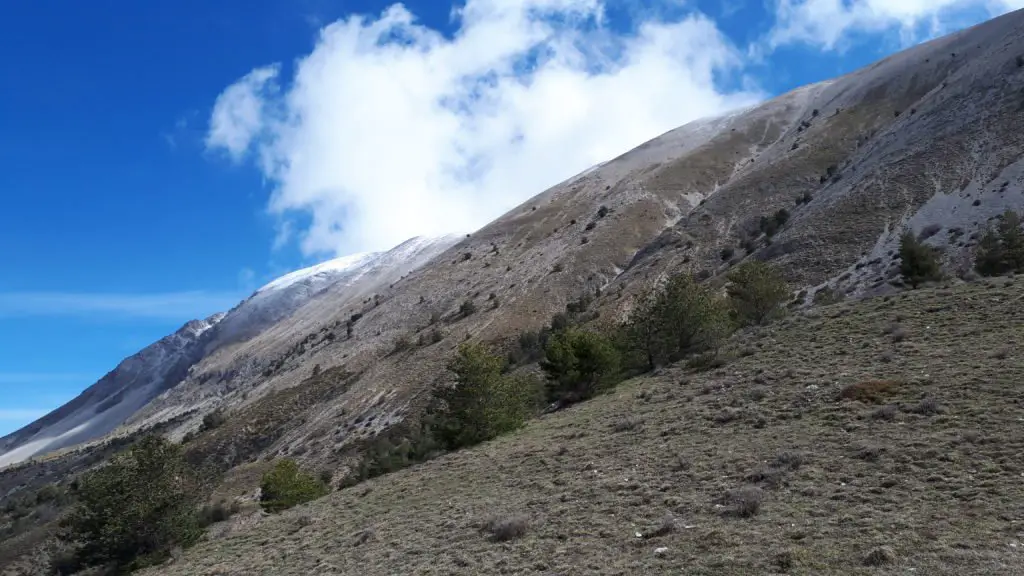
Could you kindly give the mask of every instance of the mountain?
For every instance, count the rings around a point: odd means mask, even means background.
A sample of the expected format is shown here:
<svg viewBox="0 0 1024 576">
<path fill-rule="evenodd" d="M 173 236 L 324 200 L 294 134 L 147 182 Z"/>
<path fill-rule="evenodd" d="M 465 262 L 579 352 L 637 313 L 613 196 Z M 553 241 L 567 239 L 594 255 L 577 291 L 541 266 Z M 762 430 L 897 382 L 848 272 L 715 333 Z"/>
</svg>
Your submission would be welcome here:
<svg viewBox="0 0 1024 576">
<path fill-rule="evenodd" d="M 355 257 L 290 275 L 263 288 L 218 323 L 198 358 L 181 381 L 154 387 L 160 394 L 126 420 L 134 428 L 193 414 L 174 434 L 175 438 L 196 429 L 203 414 L 218 408 L 235 413 L 306 382 L 316 366 L 341 368 L 356 376 L 341 395 L 302 409 L 281 425 L 266 450 L 303 450 L 310 461 L 327 464 L 340 452 L 414 412 L 425 388 L 445 375 L 444 363 L 458 344 L 468 339 L 506 346 L 523 330 L 535 330 L 582 295 L 597 295 L 592 308 L 606 322 L 628 313 L 630 297 L 670 271 L 688 270 L 713 282 L 748 257 L 777 263 L 809 304 L 824 292 L 860 298 L 899 290 L 897 241 L 907 229 L 942 251 L 943 264 L 951 275 L 968 275 L 979 235 L 1004 209 L 1024 209 L 1024 130 L 1020 130 L 1024 77 L 1021 14 L 1015 13 L 912 48 L 843 77 L 801 88 L 758 105 L 680 127 L 547 190 L 464 239 L 448 238 L 439 244 L 412 241 L 384 255 Z M 438 330 L 443 341 L 391 353 L 405 342 L 431 338 Z M 763 227 L 782 210 L 789 217 L 769 235 Z M 334 442 L 311 441 L 339 427 L 344 431 Z M 469 300 L 481 311 L 467 317 L 458 311 Z"/>
<path fill-rule="evenodd" d="M 982 387 L 988 377 L 1020 378 L 1020 364 L 1000 364 L 1007 372 L 990 371 L 989 351 L 935 333 L 966 322 L 957 337 L 968 340 L 998 322 L 998 339 L 984 337 L 985 346 L 1014 337 L 1008 315 L 1021 296 L 1004 285 L 990 295 L 995 314 L 977 320 L 956 310 L 955 294 L 982 310 L 987 289 L 973 284 L 971 267 L 980 235 L 1005 209 L 1024 210 L 1024 12 L 1017 12 L 912 48 L 843 77 L 807 86 L 747 109 L 685 125 L 540 193 L 467 237 L 413 242 L 365 263 L 361 257 L 270 284 L 214 325 L 186 374 L 125 419 L 121 431 L 166 425 L 171 439 L 185 438 L 190 462 L 227 474 L 222 490 L 252 498 L 264 463 L 286 454 L 305 467 L 344 474 L 372 438 L 418 416 L 433 385 L 451 381 L 445 365 L 462 342 L 482 342 L 502 352 L 515 352 L 521 334 L 550 324 L 554 315 L 584 308 L 591 327 L 614 325 L 629 313 L 635 295 L 671 273 L 688 271 L 717 287 L 735 265 L 753 259 L 778 264 L 794 291 L 796 319 L 729 344 L 742 359 L 692 383 L 679 365 L 654 378 L 656 395 L 667 403 L 649 407 L 643 378 L 626 385 L 626 392 L 536 422 L 517 435 L 431 463 L 426 473 L 440 479 L 421 493 L 405 472 L 336 494 L 305 510 L 314 523 L 340 504 L 369 528 L 334 519 L 325 533 L 359 542 L 349 530 L 369 530 L 379 516 L 396 522 L 378 526 L 386 543 L 425 542 L 426 535 L 442 533 L 453 563 L 440 567 L 419 543 L 397 555 L 363 555 L 329 541 L 331 561 L 358 558 L 367 573 L 401 571 L 409 557 L 432 562 L 423 571 L 476 573 L 572 571 L 557 560 L 560 556 L 610 572 L 671 572 L 632 555 L 633 544 L 596 545 L 583 534 L 610 538 L 628 522 L 617 515 L 638 505 L 651 514 L 665 484 L 704 495 L 744 481 L 747 463 L 772 457 L 750 451 L 823 436 L 821 466 L 798 492 L 812 503 L 795 500 L 802 527 L 838 513 L 823 486 L 854 485 L 860 473 L 840 451 L 852 430 L 871 431 L 875 416 L 842 412 L 830 400 L 854 378 L 912 380 L 900 401 L 910 415 L 930 391 L 946 394 L 959 413 L 978 419 L 1006 404 L 1006 387 Z M 264 538 L 263 527 L 203 546 L 166 571 L 184 573 L 308 573 L 323 559 L 313 546 L 291 551 L 290 543 L 321 532 L 281 526 L 299 516 L 267 523 L 276 540 Z M 506 499 L 505 489 L 518 507 L 558 509 L 538 554 L 527 554 L 484 567 L 462 556 L 477 547 L 468 517 Z M 921 297 L 904 294 L 897 243 L 907 231 L 937 250 L 950 284 Z M 731 560 L 731 553 L 778 531 L 702 515 L 710 527 L 676 548 Z M 908 427 L 887 431 L 899 461 L 882 475 L 892 480 L 913 473 L 909 489 L 943 481 L 934 464 L 944 459 L 908 440 Z M 985 458 L 961 471 L 1001 468 L 990 486 L 1009 492 L 1020 470 L 987 446 Z M 870 339 L 907 316 L 925 336 L 906 344 Z M 626 422 L 620 431 L 642 435 L 642 459 L 634 458 L 632 437 L 608 435 L 634 409 L 658 424 L 657 430 Z M 927 501 L 928 510 L 946 510 L 950 497 L 967 502 L 979 494 L 968 480 Z M 662 470 L 678 446 L 663 446 L 673 424 L 687 432 L 686 461 Z M 930 443 L 961 434 L 952 415 L 928 421 Z M 719 434 L 703 425 L 726 426 L 732 414 L 748 415 L 754 432 Z M 763 407 L 749 404 L 750 385 L 785 382 Z M 279 555 L 237 554 L 252 542 L 274 542 L 288 549 Z M 858 545 L 843 540 L 831 548 L 800 553 L 832 562 L 832 549 L 849 556 Z M 977 539 L 949 523 L 931 523 L 953 543 Z M 959 374 L 969 371 L 977 403 L 956 395 Z M 218 409 L 226 416 L 221 427 L 197 434 L 204 415 Z M 770 568 L 743 560 L 723 573 L 766 573 Z M 600 485 L 571 493 L 555 487 L 593 477 Z M 742 462 L 713 452 L 720 439 L 744 454 Z M 908 549 L 937 539 L 917 536 L 902 523 Z M 704 514 L 715 505 L 703 499 L 678 513 Z M 598 450 L 606 475 L 588 467 L 589 450 Z M 886 528 L 896 525 L 892 502 L 881 503 Z M 620 495 L 601 509 L 585 503 L 604 494 Z M 828 324 L 821 317 L 821 301 L 851 300 L 828 310 Z M 452 523 L 423 512 L 440 506 L 452 513 Z M 806 568 L 815 573 L 851 573 L 853 567 L 834 569 Z M 863 525 L 861 531 L 886 539 L 881 527 Z M 780 512 L 770 526 L 795 526 Z M 758 543 L 750 557 L 776 553 Z M 549 462 L 564 457 L 572 466 L 553 469 Z M 800 359 L 799 372 L 786 372 L 789 359 Z M 320 283 L 323 274 L 355 277 Z M 1011 421 L 1005 410 L 992 418 L 1004 425 Z M 684 475 L 690 460 L 698 460 L 695 475 Z M 857 523 L 860 516 L 844 515 L 836 523 Z M 985 556 L 989 569 L 1006 558 Z M 278 314 L 276 301 L 291 302 Z"/>
<path fill-rule="evenodd" d="M 0 440 L 0 467 L 21 461 L 36 455 L 56 450 L 101 437 L 113 430 L 153 398 L 183 378 L 188 369 L 202 354 L 203 345 L 209 338 L 210 331 L 225 315 L 219 314 L 202 321 L 192 320 L 180 329 L 121 362 L 118 366 L 74 399 L 40 419 Z"/>
<path fill-rule="evenodd" d="M 350 293 L 372 292 L 381 282 L 390 282 L 418 266 L 455 241 L 453 237 L 434 238 L 414 238 L 389 251 L 355 255 L 332 260 L 282 276 L 264 286 L 229 312 L 186 323 L 182 328 L 121 362 L 117 367 L 74 399 L 40 419 L 0 440 L 0 467 L 102 437 L 129 421 L 153 400 L 182 382 L 196 363 L 206 357 L 234 344 L 251 339 L 284 319 L 328 289 Z"/>
</svg>

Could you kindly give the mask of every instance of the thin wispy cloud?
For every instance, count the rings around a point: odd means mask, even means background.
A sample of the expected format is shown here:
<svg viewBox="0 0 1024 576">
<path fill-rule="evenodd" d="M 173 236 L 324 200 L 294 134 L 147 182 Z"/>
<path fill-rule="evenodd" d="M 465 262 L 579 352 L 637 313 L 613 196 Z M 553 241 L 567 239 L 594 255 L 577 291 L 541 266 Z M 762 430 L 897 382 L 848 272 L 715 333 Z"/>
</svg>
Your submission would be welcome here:
<svg viewBox="0 0 1024 576">
<path fill-rule="evenodd" d="M 19 385 L 42 384 L 77 383 L 88 383 L 96 380 L 96 374 L 53 372 L 0 372 L 0 385 Z"/>
<path fill-rule="evenodd" d="M 227 311 L 241 300 L 242 296 L 237 293 L 198 291 L 145 294 L 79 293 L 55 292 L 14 292 L 0 293 L 0 317 L 65 316 L 95 317 L 99 316 L 182 321 L 206 317 L 217 312 Z"/>
<path fill-rule="evenodd" d="M 776 23 L 769 35 L 768 42 L 771 48 L 787 44 L 804 43 L 827 49 L 841 48 L 843 40 L 853 34 L 875 34 L 894 31 L 905 46 L 944 34 L 976 20 L 979 14 L 990 17 L 1024 7 L 1024 0 L 777 0 L 775 4 Z"/>
<path fill-rule="evenodd" d="M 386 249 L 412 236 L 471 231 L 553 184 L 687 122 L 755 102 L 764 96 L 741 78 L 742 56 L 709 18 L 674 1 L 644 4 L 625 33 L 609 27 L 603 0 L 469 0 L 452 14 L 458 31 L 447 36 L 424 25 L 408 9 L 396 3 L 378 16 L 352 16 L 323 27 L 313 51 L 298 60 L 290 71 L 275 63 L 259 66 L 222 92 L 212 107 L 206 144 L 234 161 L 250 160 L 274 188 L 267 209 L 281 220 L 275 245 L 298 241 L 306 255 Z"/>
<path fill-rule="evenodd" d="M 44 416 L 53 409 L 25 409 L 17 408 L 15 409 L 0 409 L 0 422 L 28 422 L 36 420 Z"/>
</svg>

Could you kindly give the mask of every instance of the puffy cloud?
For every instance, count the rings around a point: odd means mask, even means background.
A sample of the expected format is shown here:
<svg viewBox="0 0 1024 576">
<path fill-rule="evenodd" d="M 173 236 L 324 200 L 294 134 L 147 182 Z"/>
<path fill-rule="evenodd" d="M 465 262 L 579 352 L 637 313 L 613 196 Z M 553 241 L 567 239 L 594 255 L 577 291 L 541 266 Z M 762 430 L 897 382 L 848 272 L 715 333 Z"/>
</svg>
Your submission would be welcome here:
<svg viewBox="0 0 1024 576">
<path fill-rule="evenodd" d="M 304 253 L 344 253 L 388 248 L 413 235 L 470 231 L 557 182 L 687 122 L 754 102 L 763 96 L 753 90 L 722 88 L 721 78 L 736 86 L 750 85 L 738 77 L 742 56 L 709 19 L 696 13 L 674 18 L 652 10 L 626 34 L 613 32 L 601 0 L 470 0 L 453 15 L 459 29 L 449 37 L 418 23 L 412 13 L 397 4 L 375 17 L 353 16 L 324 27 L 312 52 L 297 61 L 290 79 L 277 89 L 278 65 L 258 68 L 228 88 L 216 99 L 206 145 L 240 159 L 247 153 L 274 187 L 267 208 L 281 218 L 279 239 L 299 238 Z"/>
<path fill-rule="evenodd" d="M 804 43 L 820 46 L 827 49 L 835 49 L 847 35 L 854 33 L 877 33 L 897 30 L 904 45 L 911 44 L 927 38 L 934 37 L 979 20 L 979 16 L 983 18 L 998 15 L 1024 6 L 1024 0 L 778 0 L 776 6 L 776 23 L 769 36 L 769 43 L 772 48 L 785 44 Z"/>
<path fill-rule="evenodd" d="M 219 148 L 227 151 L 234 160 L 239 161 L 249 147 L 251 141 L 257 137 L 262 127 L 265 99 L 273 95 L 275 87 L 273 83 L 279 72 L 277 65 L 255 69 L 223 92 L 215 103 L 205 144 L 209 148 Z"/>
</svg>

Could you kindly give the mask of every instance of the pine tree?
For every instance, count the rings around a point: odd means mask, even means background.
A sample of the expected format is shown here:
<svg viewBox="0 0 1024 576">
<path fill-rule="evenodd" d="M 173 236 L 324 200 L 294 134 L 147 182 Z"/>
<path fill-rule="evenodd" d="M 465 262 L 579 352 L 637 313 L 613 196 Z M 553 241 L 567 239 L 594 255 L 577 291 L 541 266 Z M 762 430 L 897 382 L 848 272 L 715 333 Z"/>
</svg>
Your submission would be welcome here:
<svg viewBox="0 0 1024 576">
<path fill-rule="evenodd" d="M 979 243 L 975 266 L 977 271 L 983 275 L 988 276 L 1002 275 L 1012 272 L 1024 272 L 1024 232 L 1021 227 L 1021 217 L 1015 212 L 1008 210 L 1000 217 L 1000 221 L 994 229 L 990 229 L 983 237 Z"/>
<path fill-rule="evenodd" d="M 619 352 L 608 339 L 599 334 L 578 329 L 570 328 L 553 335 L 547 346 L 545 359 L 541 363 L 541 367 L 547 375 L 549 383 L 547 396 L 549 402 L 572 403 L 589 399 L 618 381 L 620 362 Z"/>
<path fill-rule="evenodd" d="M 751 261 L 742 265 L 728 274 L 727 292 L 730 304 L 740 323 L 760 325 L 765 324 L 782 311 L 782 305 L 789 296 L 790 291 L 780 271 L 775 267 L 761 261 Z"/>
<path fill-rule="evenodd" d="M 123 571 L 151 565 L 166 558 L 174 546 L 186 547 L 196 542 L 202 533 L 196 513 L 200 495 L 196 480 L 186 462 L 180 445 L 174 444 L 159 436 L 146 436 L 127 451 L 116 456 L 106 465 L 84 475 L 78 482 L 77 496 L 78 504 L 62 522 L 59 538 L 72 546 L 73 563 L 79 567 L 98 566 L 111 566 Z"/>
<path fill-rule="evenodd" d="M 631 360 L 647 369 L 660 365 L 676 361 L 690 354 L 704 352 L 716 348 L 721 340 L 730 331 L 729 311 L 724 301 L 709 288 L 699 283 L 689 274 L 679 274 L 671 278 L 662 288 L 642 297 L 624 325 L 620 335 L 622 349 L 626 352 Z"/>
<path fill-rule="evenodd" d="M 485 441 L 520 427 L 537 408 L 540 401 L 540 386 L 536 379 L 517 375 L 503 375 L 504 359 L 491 353 L 485 346 L 478 344 L 463 344 L 455 358 L 449 362 L 448 368 L 456 377 L 456 385 L 441 387 L 434 392 L 434 405 L 431 409 L 435 435 L 442 447 L 451 450 Z"/>
</svg>

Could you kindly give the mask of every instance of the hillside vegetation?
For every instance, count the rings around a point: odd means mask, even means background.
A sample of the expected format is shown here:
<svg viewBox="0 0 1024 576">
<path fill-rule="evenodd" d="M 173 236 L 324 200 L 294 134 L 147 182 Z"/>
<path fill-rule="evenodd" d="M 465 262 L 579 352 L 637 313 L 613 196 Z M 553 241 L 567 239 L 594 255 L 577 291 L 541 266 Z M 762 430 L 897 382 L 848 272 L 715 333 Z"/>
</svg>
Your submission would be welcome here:
<svg viewBox="0 0 1024 576">
<path fill-rule="evenodd" d="M 199 545 L 152 574 L 739 574 L 871 574 L 880 572 L 934 574 L 1018 574 L 1024 558 L 1024 429 L 1020 426 L 1024 361 L 1024 283 L 996 278 L 982 283 L 950 285 L 820 308 L 735 334 L 725 349 L 737 359 L 709 372 L 692 372 L 677 364 L 621 385 L 612 392 L 532 422 L 510 435 L 345 489 Z"/>
</svg>

